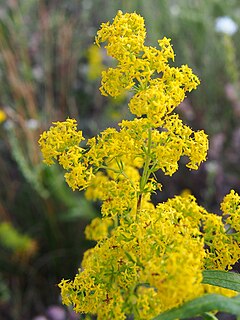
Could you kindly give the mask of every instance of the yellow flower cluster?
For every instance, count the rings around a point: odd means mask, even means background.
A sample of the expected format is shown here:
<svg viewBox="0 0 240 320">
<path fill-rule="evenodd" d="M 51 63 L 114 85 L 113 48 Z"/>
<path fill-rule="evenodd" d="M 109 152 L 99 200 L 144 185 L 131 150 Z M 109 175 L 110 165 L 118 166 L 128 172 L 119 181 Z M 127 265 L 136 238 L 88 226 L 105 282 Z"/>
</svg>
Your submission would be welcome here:
<svg viewBox="0 0 240 320">
<path fill-rule="evenodd" d="M 191 69 L 186 65 L 181 66 L 180 68 L 170 67 L 168 63 L 168 59 L 174 60 L 174 53 L 170 43 L 170 39 L 164 38 L 158 41 L 161 50 L 144 45 L 146 34 L 143 18 L 135 13 L 131 14 L 123 14 L 120 10 L 112 23 L 103 23 L 97 34 L 96 43 L 107 42 L 106 48 L 109 55 L 118 60 L 117 68 L 110 68 L 102 73 L 102 85 L 100 89 L 103 95 L 119 96 L 124 90 L 128 90 L 134 87 L 136 93 L 130 101 L 129 106 L 131 112 L 139 117 L 145 115 L 153 122 L 159 125 L 159 121 L 174 110 L 185 98 L 185 92 L 196 88 L 199 83 L 197 76 L 193 74 Z"/>
<path fill-rule="evenodd" d="M 132 55 L 136 55 L 142 50 L 143 50 L 146 33 L 143 17 L 135 13 L 128 13 L 124 14 L 119 10 L 112 24 L 108 23 L 102 23 L 100 29 L 97 33 L 96 42 L 99 45 L 100 42 L 104 42 L 108 41 L 108 45 L 105 47 L 107 50 L 107 54 L 119 60 L 121 60 L 127 57 L 132 58 Z"/>
<path fill-rule="evenodd" d="M 49 165 L 54 163 L 53 159 L 59 159 L 60 155 L 62 158 L 62 165 L 67 168 L 67 167 L 71 166 L 71 162 L 73 161 L 73 164 L 78 162 L 78 159 L 74 160 L 76 152 L 72 152 L 75 147 L 79 145 L 82 140 L 85 140 L 82 136 L 82 132 L 77 130 L 77 125 L 76 120 L 72 119 L 68 119 L 63 122 L 56 122 L 52 123 L 56 126 L 50 128 L 50 130 L 46 132 L 43 132 L 39 140 L 39 142 L 44 159 L 44 162 Z M 73 155 L 69 163 L 63 160 L 64 156 L 68 153 Z"/>
<path fill-rule="evenodd" d="M 87 56 L 88 58 L 88 76 L 90 80 L 94 80 L 100 77 L 101 73 L 103 70 L 102 57 L 100 49 L 101 51 L 101 49 L 95 45 L 91 45 L 88 50 Z"/>
<path fill-rule="evenodd" d="M 96 39 L 96 43 L 107 41 L 106 47 L 108 54 L 120 61 L 115 69 L 111 68 L 103 72 L 101 92 L 115 96 L 121 94 L 121 88 L 128 89 L 134 86 L 136 91 L 129 103 L 130 111 L 138 117 L 131 121 L 122 121 L 119 125 L 121 129 L 107 128 L 99 136 L 88 140 L 87 145 L 87 151 L 83 151 L 78 145 L 83 139 L 81 131 L 77 132 L 75 120 L 68 119 L 62 123 L 58 122 L 47 133 L 43 133 L 39 141 L 46 164 L 52 164 L 55 158 L 68 171 L 65 176 L 67 182 L 72 189 L 86 189 L 91 183 L 92 179 L 99 170 L 111 167 L 119 176 L 126 175 L 125 168 L 131 166 L 140 168 L 146 163 L 153 173 L 160 169 L 170 176 L 177 171 L 180 158 L 185 155 L 189 157 L 188 168 L 197 169 L 201 162 L 205 160 L 208 147 L 207 135 L 202 131 L 194 132 L 180 120 L 177 114 L 171 114 L 174 109 L 185 97 L 185 92 L 194 89 L 199 82 L 198 78 L 193 74 L 191 69 L 186 66 L 176 68 L 168 66 L 168 58 L 174 59 L 174 53 L 169 39 L 158 40 L 161 50 L 143 45 L 146 35 L 143 18 L 136 14 L 123 14 L 120 10 L 112 23 L 104 23 L 98 33 Z M 142 186 L 146 184 L 145 178 L 139 186 L 134 190 L 142 192 Z M 119 90 L 113 94 L 113 90 Z"/>
<path fill-rule="evenodd" d="M 118 319 L 125 319 L 129 316 L 139 319 L 150 319 L 162 312 L 204 293 L 207 289 L 202 283 L 202 269 L 229 269 L 239 258 L 239 231 L 240 197 L 232 192 L 225 199 L 221 207 L 227 217 L 226 221 L 234 233 L 226 231 L 220 217 L 209 213 L 197 204 L 192 195 L 179 196 L 154 206 L 151 202 L 151 194 L 157 189 L 161 189 L 161 185 L 156 181 L 155 172 L 160 169 L 169 176 L 177 172 L 179 160 L 183 156 L 188 156 L 187 168 L 196 169 L 205 160 L 208 147 L 207 135 L 202 131 L 195 132 L 181 121 L 174 111 L 175 107 L 184 99 L 186 92 L 196 88 L 199 81 L 188 66 L 177 68 L 169 66 L 168 59 L 174 59 L 174 53 L 169 40 L 165 38 L 159 41 L 160 49 L 144 46 L 146 34 L 143 18 L 135 13 L 123 14 L 120 10 L 112 23 L 103 23 L 96 37 L 96 43 L 106 42 L 107 53 L 118 61 L 116 68 L 110 68 L 103 72 L 101 92 L 105 94 L 116 96 L 129 89 L 134 88 L 134 94 L 129 103 L 130 111 L 137 117 L 132 120 L 123 120 L 119 125 L 119 129 L 109 128 L 87 141 L 84 148 L 79 146 L 83 139 L 81 131 L 77 131 L 75 120 L 68 119 L 63 122 L 57 122 L 48 132 L 44 132 L 39 141 L 46 164 L 52 164 L 56 159 L 66 171 L 65 178 L 71 189 L 86 189 L 86 198 L 102 201 L 102 218 L 95 218 L 85 231 L 88 239 L 97 241 L 96 246 L 85 253 L 81 268 L 73 281 L 63 279 L 60 284 L 63 303 L 73 305 L 76 312 L 87 313 L 97 315 L 99 320 Z"/>
<path fill-rule="evenodd" d="M 92 240 L 98 241 L 107 238 L 109 235 L 109 228 L 112 227 L 113 223 L 113 221 L 111 218 L 107 219 L 104 219 L 104 220 L 98 217 L 96 218 L 94 218 L 90 224 L 90 225 L 87 226 L 85 230 L 85 234 L 87 239 Z"/>
<path fill-rule="evenodd" d="M 226 195 L 223 202 L 221 206 L 221 208 L 227 218 L 226 223 L 236 232 L 232 233 L 232 234 L 234 238 L 238 239 L 239 243 L 240 241 L 240 197 L 237 193 L 232 190 L 231 191 L 227 196 Z"/>
<path fill-rule="evenodd" d="M 62 280 L 59 285 L 62 291 L 63 302 L 67 304 L 73 304 L 77 312 L 88 312 L 98 315 L 98 319 L 126 319 L 126 315 L 133 315 L 135 319 L 151 319 L 160 313 L 208 291 L 214 293 L 214 288 L 201 284 L 202 278 L 202 270 L 206 267 L 210 269 L 224 269 L 237 261 L 239 257 L 238 244 L 236 240 L 231 248 L 232 235 L 226 233 L 218 216 L 207 212 L 202 207 L 198 206 L 193 195 L 179 196 L 160 204 L 156 207 L 146 208 L 141 209 L 136 220 L 133 211 L 128 213 L 127 217 L 121 218 L 118 225 L 113 228 L 108 217 L 101 220 L 97 218 L 87 229 L 87 233 L 93 235 L 96 230 L 97 239 L 100 239 L 99 230 L 103 230 L 103 236 L 96 246 L 85 253 L 81 269 L 73 281 Z M 221 254 L 225 243 L 225 248 L 224 252 L 230 255 Z M 212 231 L 207 227 L 212 224 Z"/>
<path fill-rule="evenodd" d="M 5 121 L 7 117 L 5 112 L 1 109 L 0 110 L 0 123 L 4 122 Z"/>
<path fill-rule="evenodd" d="M 65 177 L 67 182 L 72 189 L 86 189 L 90 184 L 92 179 L 99 170 L 107 169 L 107 173 L 114 172 L 117 177 L 128 177 L 129 170 L 136 175 L 136 168 L 141 168 L 147 160 L 152 173 L 160 169 L 168 175 L 171 175 L 177 171 L 180 158 L 185 155 L 189 157 L 190 162 L 186 165 L 192 169 L 197 169 L 201 162 L 205 160 L 208 147 L 208 142 L 206 134 L 202 131 L 194 132 L 188 126 L 184 125 L 177 115 L 173 114 L 166 117 L 161 130 L 153 127 L 147 118 L 135 119 L 131 121 L 124 120 L 119 125 L 121 129 L 120 132 L 113 128 L 109 128 L 103 131 L 99 136 L 92 138 L 87 141 L 87 149 L 80 148 L 79 144 L 83 139 L 81 131 L 76 131 L 76 120 L 68 119 L 64 122 L 57 122 L 49 131 L 42 134 L 39 143 L 42 149 L 45 163 L 50 164 L 54 163 L 53 159 L 57 159 L 60 165 L 67 170 Z M 131 184 L 133 181 L 129 178 L 126 183 Z"/>
</svg>

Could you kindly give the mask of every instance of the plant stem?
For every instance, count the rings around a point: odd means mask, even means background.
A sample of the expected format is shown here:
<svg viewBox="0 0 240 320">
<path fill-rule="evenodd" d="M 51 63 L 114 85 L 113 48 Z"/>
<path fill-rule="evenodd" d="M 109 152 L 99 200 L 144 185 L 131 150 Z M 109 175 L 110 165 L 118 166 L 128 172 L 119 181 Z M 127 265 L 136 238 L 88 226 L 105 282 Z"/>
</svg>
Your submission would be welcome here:
<svg viewBox="0 0 240 320">
<path fill-rule="evenodd" d="M 143 173 L 140 182 L 140 193 L 141 195 L 144 191 L 145 186 L 151 173 L 151 171 L 149 169 L 150 164 L 151 160 L 151 128 L 149 128 L 148 131 L 148 142 L 146 155 L 146 159 L 144 164 Z"/>
<path fill-rule="evenodd" d="M 141 208 L 142 196 L 142 195 L 144 192 L 145 187 L 151 173 L 150 167 L 151 159 L 151 128 L 149 128 L 148 131 L 148 138 L 146 155 L 146 159 L 144 165 L 143 172 L 140 181 L 140 190 L 138 194 L 137 206 L 137 210 L 136 215 L 137 215 Z"/>
</svg>

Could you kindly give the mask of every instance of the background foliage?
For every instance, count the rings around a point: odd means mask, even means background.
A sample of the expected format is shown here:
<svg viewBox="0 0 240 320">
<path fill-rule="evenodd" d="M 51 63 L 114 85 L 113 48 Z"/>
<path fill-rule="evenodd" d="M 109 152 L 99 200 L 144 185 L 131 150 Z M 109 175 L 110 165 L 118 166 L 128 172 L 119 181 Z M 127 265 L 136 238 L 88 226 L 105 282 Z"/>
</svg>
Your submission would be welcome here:
<svg viewBox="0 0 240 320">
<path fill-rule="evenodd" d="M 137 12 L 145 17 L 148 33 L 148 44 L 153 46 L 164 36 L 170 37 L 176 54 L 176 65 L 188 64 L 201 79 L 201 84 L 197 90 L 189 95 L 179 110 L 185 121 L 195 129 L 204 128 L 210 139 L 210 149 L 207 163 L 197 172 L 189 172 L 183 167 L 171 178 L 163 177 L 159 172 L 159 178 L 165 189 L 153 201 L 164 200 L 189 188 L 201 204 L 215 212 L 224 195 L 233 187 L 239 192 L 240 108 L 239 85 L 239 56 L 240 52 L 239 29 L 231 36 L 216 31 L 216 18 L 227 15 L 240 26 L 240 7 L 237 0 L 190 1 L 164 0 L 104 1 L 96 0 L 49 0 L 15 0 L 7 1 L 0 0 L 0 177 L 0 317 L 4 319 L 30 319 L 39 314 L 47 314 L 51 319 L 50 305 L 60 305 L 58 288 L 54 285 L 62 278 L 71 278 L 76 272 L 85 249 L 91 245 L 84 240 L 84 228 L 92 217 L 98 215 L 98 205 L 86 202 L 82 194 L 74 193 L 66 186 L 60 168 L 49 168 L 42 164 L 37 142 L 42 131 L 48 129 L 52 121 L 62 120 L 69 116 L 77 119 L 85 136 L 90 137 L 106 126 L 114 126 L 120 119 L 129 117 L 126 101 L 127 97 L 116 100 L 103 98 L 99 93 L 100 73 L 105 64 L 111 63 L 104 53 L 93 47 L 94 37 L 100 24 L 114 17 L 118 9 Z M 75 316 L 69 311 L 62 316 L 71 319 Z"/>
</svg>

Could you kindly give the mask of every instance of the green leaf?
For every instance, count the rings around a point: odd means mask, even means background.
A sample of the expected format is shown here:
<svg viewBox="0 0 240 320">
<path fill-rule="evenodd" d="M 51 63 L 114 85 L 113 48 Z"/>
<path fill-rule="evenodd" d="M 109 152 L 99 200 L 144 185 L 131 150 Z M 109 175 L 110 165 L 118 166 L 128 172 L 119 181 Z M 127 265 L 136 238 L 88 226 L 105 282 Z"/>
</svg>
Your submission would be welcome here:
<svg viewBox="0 0 240 320">
<path fill-rule="evenodd" d="M 203 278 L 202 283 L 221 287 L 233 290 L 240 292 L 240 274 L 234 273 L 235 272 L 230 272 L 215 270 L 205 270 L 207 271 L 203 271 Z"/>
<path fill-rule="evenodd" d="M 234 298 L 230 298 L 217 294 L 207 294 L 188 302 L 177 308 L 174 308 L 161 314 L 152 320 L 167 320 L 184 319 L 202 315 L 207 312 L 215 311 L 219 311 L 228 313 L 236 315 L 240 315 L 240 295 Z"/>
<path fill-rule="evenodd" d="M 124 251 L 124 252 L 129 260 L 134 263 L 136 263 L 136 262 L 132 257 L 127 251 Z"/>
<path fill-rule="evenodd" d="M 215 316 L 214 314 L 207 312 L 208 313 L 204 313 L 202 316 L 204 320 L 218 320 Z"/>
</svg>

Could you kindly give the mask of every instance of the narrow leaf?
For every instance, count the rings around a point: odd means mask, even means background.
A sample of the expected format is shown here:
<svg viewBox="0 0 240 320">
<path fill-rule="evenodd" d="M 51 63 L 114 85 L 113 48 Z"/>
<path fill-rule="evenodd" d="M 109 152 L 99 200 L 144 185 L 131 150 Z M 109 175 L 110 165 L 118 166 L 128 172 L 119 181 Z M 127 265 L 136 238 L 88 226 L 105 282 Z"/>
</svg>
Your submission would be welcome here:
<svg viewBox="0 0 240 320">
<path fill-rule="evenodd" d="M 204 320 L 218 320 L 215 316 L 214 314 L 207 312 L 208 313 L 204 313 L 202 316 Z"/>
<path fill-rule="evenodd" d="M 207 271 L 203 271 L 203 278 L 202 283 L 221 287 L 233 290 L 240 292 L 240 274 L 234 273 L 235 272 L 230 272 L 215 270 L 205 270 Z"/>
<path fill-rule="evenodd" d="M 219 311 L 228 313 L 236 315 L 240 315 L 240 298 L 230 298 L 217 294 L 207 294 L 186 303 L 178 308 L 174 308 L 161 314 L 152 320 L 167 320 L 184 319 L 193 317 L 204 314 L 204 313 L 218 310 Z"/>
</svg>

